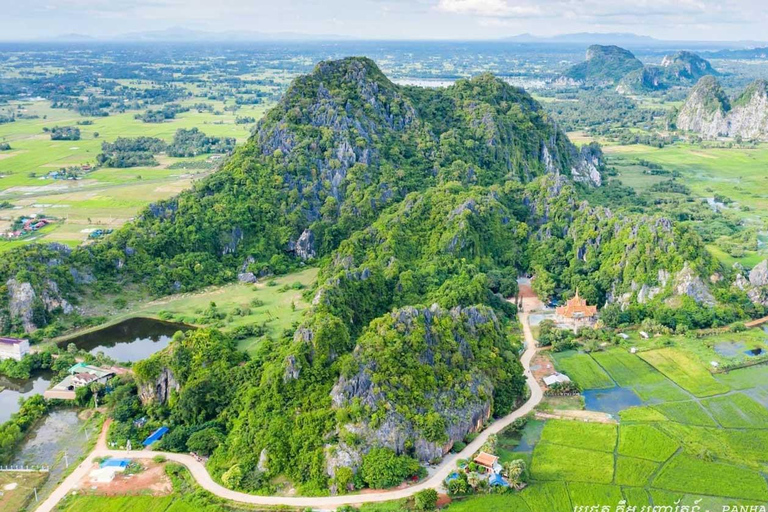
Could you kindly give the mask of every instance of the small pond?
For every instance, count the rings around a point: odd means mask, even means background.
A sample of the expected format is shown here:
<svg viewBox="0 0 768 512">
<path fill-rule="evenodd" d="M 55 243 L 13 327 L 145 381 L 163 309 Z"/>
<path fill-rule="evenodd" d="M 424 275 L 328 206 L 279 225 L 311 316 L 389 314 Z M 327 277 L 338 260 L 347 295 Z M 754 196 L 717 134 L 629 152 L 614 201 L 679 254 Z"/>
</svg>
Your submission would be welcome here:
<svg viewBox="0 0 768 512">
<path fill-rule="evenodd" d="M 99 434 L 98 432 L 86 431 L 85 426 L 86 422 L 80 418 L 77 411 L 70 409 L 59 409 L 51 412 L 29 435 L 12 461 L 12 465 L 46 466 L 50 468 L 49 478 L 38 491 L 42 501 L 58 484 L 66 469 L 66 462 L 73 463 L 86 451 L 89 437 Z"/>
<path fill-rule="evenodd" d="M 632 389 L 617 387 L 607 389 L 595 389 L 583 391 L 586 410 L 602 412 L 617 416 L 619 412 L 630 407 L 642 405 L 643 401 L 640 398 Z"/>
<path fill-rule="evenodd" d="M 535 445 L 539 440 L 544 427 L 545 421 L 530 420 L 532 421 L 528 421 L 523 431 L 518 445 L 514 448 L 513 452 L 528 452 L 532 451 Z"/>
<path fill-rule="evenodd" d="M 730 358 L 738 356 L 745 351 L 746 347 L 745 343 L 741 342 L 733 341 L 729 341 L 727 342 L 719 342 L 714 345 L 714 351 L 719 355 L 723 357 Z"/>
<path fill-rule="evenodd" d="M 189 326 L 147 318 L 132 318 L 111 326 L 74 337 L 61 344 L 66 345 L 73 343 L 79 348 L 94 354 L 101 352 L 119 362 L 133 362 L 145 359 L 158 351 L 167 347 L 176 332 L 190 330 Z"/>
<path fill-rule="evenodd" d="M 765 354 L 765 350 L 761 348 L 757 347 L 759 348 L 755 348 L 744 351 L 745 354 L 749 357 L 757 357 L 762 355 Z"/>
<path fill-rule="evenodd" d="M 41 371 L 35 373 L 30 379 L 24 380 L 9 379 L 0 375 L 0 424 L 9 420 L 12 414 L 18 411 L 20 407 L 19 402 L 19 398 L 27 398 L 36 394 L 41 394 L 49 387 L 52 375 L 51 372 Z"/>
</svg>

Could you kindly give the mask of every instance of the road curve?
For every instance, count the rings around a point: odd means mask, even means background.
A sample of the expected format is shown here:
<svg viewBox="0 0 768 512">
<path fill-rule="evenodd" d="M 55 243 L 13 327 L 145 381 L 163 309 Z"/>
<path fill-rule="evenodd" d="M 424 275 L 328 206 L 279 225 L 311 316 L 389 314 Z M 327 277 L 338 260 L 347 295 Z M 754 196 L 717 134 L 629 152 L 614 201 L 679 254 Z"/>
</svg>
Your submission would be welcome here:
<svg viewBox="0 0 768 512">
<path fill-rule="evenodd" d="M 162 456 L 171 461 L 185 465 L 199 485 L 216 496 L 236 502 L 260 505 L 278 505 L 325 510 L 335 510 L 338 506 L 393 500 L 409 497 L 424 489 L 438 489 L 449 474 L 454 471 L 456 460 L 469 458 L 483 445 L 490 435 L 498 433 L 519 418 L 525 416 L 537 406 L 543 397 L 543 391 L 530 371 L 530 364 L 536 352 L 537 347 L 530 328 L 527 313 L 520 313 L 519 317 L 523 327 L 526 349 L 521 358 L 527 382 L 531 392 L 528 400 L 518 409 L 491 424 L 460 452 L 446 456 L 436 470 L 426 480 L 407 488 L 363 494 L 317 497 L 260 496 L 243 493 L 227 489 L 213 480 L 204 465 L 189 455 L 154 451 L 134 451 L 130 452 L 107 449 L 104 440 L 105 429 L 95 449 L 54 491 L 36 510 L 40 512 L 49 512 L 55 509 L 56 504 L 75 488 L 78 484 L 89 472 L 93 466 L 94 459 L 107 456 L 136 459 L 150 459 L 156 456 Z"/>
</svg>

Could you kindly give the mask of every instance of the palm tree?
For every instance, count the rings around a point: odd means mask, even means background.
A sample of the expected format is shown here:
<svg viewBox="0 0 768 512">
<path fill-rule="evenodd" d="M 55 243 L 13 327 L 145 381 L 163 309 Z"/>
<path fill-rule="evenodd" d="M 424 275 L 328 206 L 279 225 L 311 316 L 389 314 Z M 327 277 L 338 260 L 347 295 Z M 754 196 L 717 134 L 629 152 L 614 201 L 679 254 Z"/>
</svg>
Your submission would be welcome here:
<svg viewBox="0 0 768 512">
<path fill-rule="evenodd" d="M 508 481 L 511 486 L 518 487 L 522 483 L 521 480 L 522 476 L 525 471 L 525 462 L 519 459 L 504 463 L 503 468 L 503 473 L 506 477 Z"/>
<path fill-rule="evenodd" d="M 470 486 L 474 489 L 476 489 L 479 484 L 480 480 L 480 476 L 476 473 L 472 472 L 467 474 L 467 481 Z"/>
</svg>

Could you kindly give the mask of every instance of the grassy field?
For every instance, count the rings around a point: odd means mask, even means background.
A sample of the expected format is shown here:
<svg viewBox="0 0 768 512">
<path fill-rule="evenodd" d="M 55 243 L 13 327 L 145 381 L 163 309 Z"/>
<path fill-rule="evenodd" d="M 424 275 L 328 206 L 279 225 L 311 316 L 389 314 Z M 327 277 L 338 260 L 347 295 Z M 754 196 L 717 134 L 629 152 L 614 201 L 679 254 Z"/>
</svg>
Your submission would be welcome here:
<svg viewBox="0 0 768 512">
<path fill-rule="evenodd" d="M 717 426 L 714 420 L 700 404 L 694 401 L 676 402 L 662 403 L 654 406 L 655 409 L 665 415 L 669 420 L 685 424 L 704 426 Z"/>
<path fill-rule="evenodd" d="M 615 349 L 602 352 L 595 352 L 590 355 L 602 366 L 619 386 L 633 386 L 639 384 L 650 384 L 660 382 L 664 380 L 664 376 L 655 371 L 642 359 L 636 355 L 620 349 Z"/>
<path fill-rule="evenodd" d="M 768 164 L 768 144 L 762 144 L 756 149 L 722 148 L 704 148 L 699 146 L 686 144 L 674 144 L 660 149 L 642 145 L 622 146 L 615 145 L 605 147 L 604 151 L 615 162 L 626 165 L 642 160 L 661 165 L 666 170 L 679 172 L 682 176 L 683 182 L 691 188 L 694 194 L 702 198 L 713 197 L 714 193 L 722 194 L 740 204 L 751 208 L 750 216 L 760 216 L 764 219 L 768 219 L 768 196 L 762 192 L 768 185 L 768 175 L 764 172 Z M 647 180 L 641 180 L 641 186 L 650 186 L 659 176 L 645 175 Z M 628 172 L 626 184 L 633 187 L 632 179 L 637 178 Z"/>
<path fill-rule="evenodd" d="M 168 168 L 173 164 L 206 158 L 183 159 L 158 156 L 158 167 L 140 167 L 124 169 L 101 168 L 76 181 L 46 179 L 47 174 L 62 167 L 95 163 L 103 142 L 112 142 L 118 137 L 150 136 L 170 141 L 177 129 L 197 127 L 209 136 L 234 137 L 240 143 L 247 139 L 252 125 L 235 123 L 235 116 L 261 117 L 269 105 L 246 105 L 236 112 L 224 111 L 224 102 L 198 99 L 180 103 L 207 103 L 220 113 L 192 110 L 163 123 L 146 123 L 134 118 L 134 111 L 102 117 L 87 118 L 68 110 L 51 108 L 48 101 L 26 102 L 22 104 L 25 114 L 39 117 L 35 119 L 23 119 L 0 125 L 0 142 L 9 142 L 12 150 L 0 153 L 0 201 L 8 201 L 15 205 L 13 209 L 0 210 L 0 233 L 8 230 L 13 219 L 21 216 L 42 215 L 60 220 L 43 233 L 36 233 L 22 241 L 0 242 L 0 253 L 22 244 L 41 239 L 63 243 L 72 246 L 84 242 L 93 229 L 117 228 L 132 218 L 143 207 L 152 202 L 170 197 L 189 187 L 194 179 L 210 172 L 203 169 Z M 74 126 L 83 120 L 94 124 L 77 126 L 81 131 L 81 139 L 76 141 L 53 141 L 42 129 L 57 126 Z M 11 104 L 15 109 L 18 101 Z"/>
<path fill-rule="evenodd" d="M 48 473 L 43 473 L 33 472 L 29 473 L 15 472 L 0 472 L 0 510 L 9 512 L 21 510 L 29 503 L 34 500 L 34 488 L 40 488 L 48 477 Z"/>
<path fill-rule="evenodd" d="M 534 480 L 580 482 L 609 483 L 613 482 L 614 464 L 614 457 L 613 453 L 561 446 L 541 441 L 534 450 L 531 475 Z"/>
<path fill-rule="evenodd" d="M 661 462 L 667 460 L 679 447 L 678 443 L 652 425 L 621 425 L 618 449 L 618 453 L 627 456 Z"/>
<path fill-rule="evenodd" d="M 648 484 L 650 478 L 658 468 L 658 463 L 648 460 L 621 456 L 617 458 L 616 465 L 615 484 L 637 487 L 643 487 Z"/>
<path fill-rule="evenodd" d="M 750 224 L 760 226 L 764 229 L 768 220 L 768 194 L 764 193 L 768 186 L 768 175 L 764 172 L 768 165 L 768 144 L 762 144 L 753 149 L 741 148 L 714 148 L 680 143 L 667 146 L 661 149 L 640 145 L 623 146 L 619 145 L 608 145 L 604 147 L 609 163 L 618 171 L 618 180 L 642 193 L 655 184 L 669 179 L 669 175 L 653 175 L 647 173 L 647 168 L 639 163 L 643 161 L 662 166 L 664 170 L 679 173 L 679 181 L 690 187 L 693 197 L 711 199 L 717 194 L 734 201 L 725 209 Z M 747 251 L 743 257 L 735 258 L 713 245 L 707 245 L 710 252 L 723 263 L 730 266 L 737 261 L 749 269 L 767 257 L 767 251 Z"/>
<path fill-rule="evenodd" d="M 708 409 L 716 421 L 725 428 L 732 428 L 753 429 L 758 428 L 763 429 L 768 428 L 768 409 L 742 393 L 730 394 L 732 395 L 721 396 L 702 401 L 703 405 Z"/>
<path fill-rule="evenodd" d="M 681 387 L 698 397 L 705 397 L 727 392 L 728 387 L 714 379 L 705 367 L 682 351 L 672 348 L 667 348 L 640 353 L 640 356 L 647 362 Z"/>
<path fill-rule="evenodd" d="M 608 424 L 575 422 L 566 420 L 560 421 L 553 420 L 546 423 L 540 441 L 560 445 L 593 450 L 613 452 L 616 445 L 617 433 L 616 425 Z"/>
<path fill-rule="evenodd" d="M 318 268 L 308 268 L 288 275 L 261 279 L 256 285 L 239 283 L 205 289 L 199 292 L 174 295 L 150 302 L 144 302 L 141 297 L 136 297 L 123 310 L 118 310 L 111 304 L 104 301 L 90 301 L 86 304 L 92 314 L 107 316 L 114 322 L 137 316 L 161 318 L 194 325 L 214 325 L 227 332 L 237 327 L 254 324 L 265 324 L 267 335 L 276 336 L 299 321 L 309 305 L 303 297 L 304 290 L 312 285 L 317 278 Z M 241 349 L 248 351 L 257 350 L 259 337 L 251 337 L 238 342 Z M 211 303 L 215 303 L 217 311 L 225 316 L 223 320 L 210 321 L 205 318 L 206 310 L 210 309 Z"/>
<path fill-rule="evenodd" d="M 761 475 L 753 471 L 723 463 L 710 462 L 688 455 L 680 455 L 675 457 L 669 464 L 664 467 L 652 484 L 656 487 L 668 490 L 699 494 L 709 494 L 716 493 L 724 497 L 739 498 L 768 501 L 768 483 Z"/>
<path fill-rule="evenodd" d="M 600 389 L 613 388 L 615 384 L 604 370 L 595 361 L 589 354 L 572 351 L 553 353 L 556 365 L 561 372 L 567 375 L 584 389 Z"/>
</svg>

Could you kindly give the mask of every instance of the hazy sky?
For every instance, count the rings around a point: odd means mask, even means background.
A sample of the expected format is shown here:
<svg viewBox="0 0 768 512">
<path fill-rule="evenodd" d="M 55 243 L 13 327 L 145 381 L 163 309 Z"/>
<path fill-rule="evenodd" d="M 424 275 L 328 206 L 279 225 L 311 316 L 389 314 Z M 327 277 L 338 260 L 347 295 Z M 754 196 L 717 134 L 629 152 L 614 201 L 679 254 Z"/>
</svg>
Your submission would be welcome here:
<svg viewBox="0 0 768 512">
<path fill-rule="evenodd" d="M 477 39 L 501 37 L 523 33 L 546 35 L 574 32 L 630 32 L 668 39 L 722 40 L 768 39 L 768 11 L 765 0 L 270 0 L 0 0 L 0 38 L 5 40 L 38 38 L 73 33 L 101 36 L 136 31 L 159 30 L 174 27 L 213 31 L 298 32 L 312 34 L 334 34 L 363 38 L 394 39 Z"/>
</svg>

